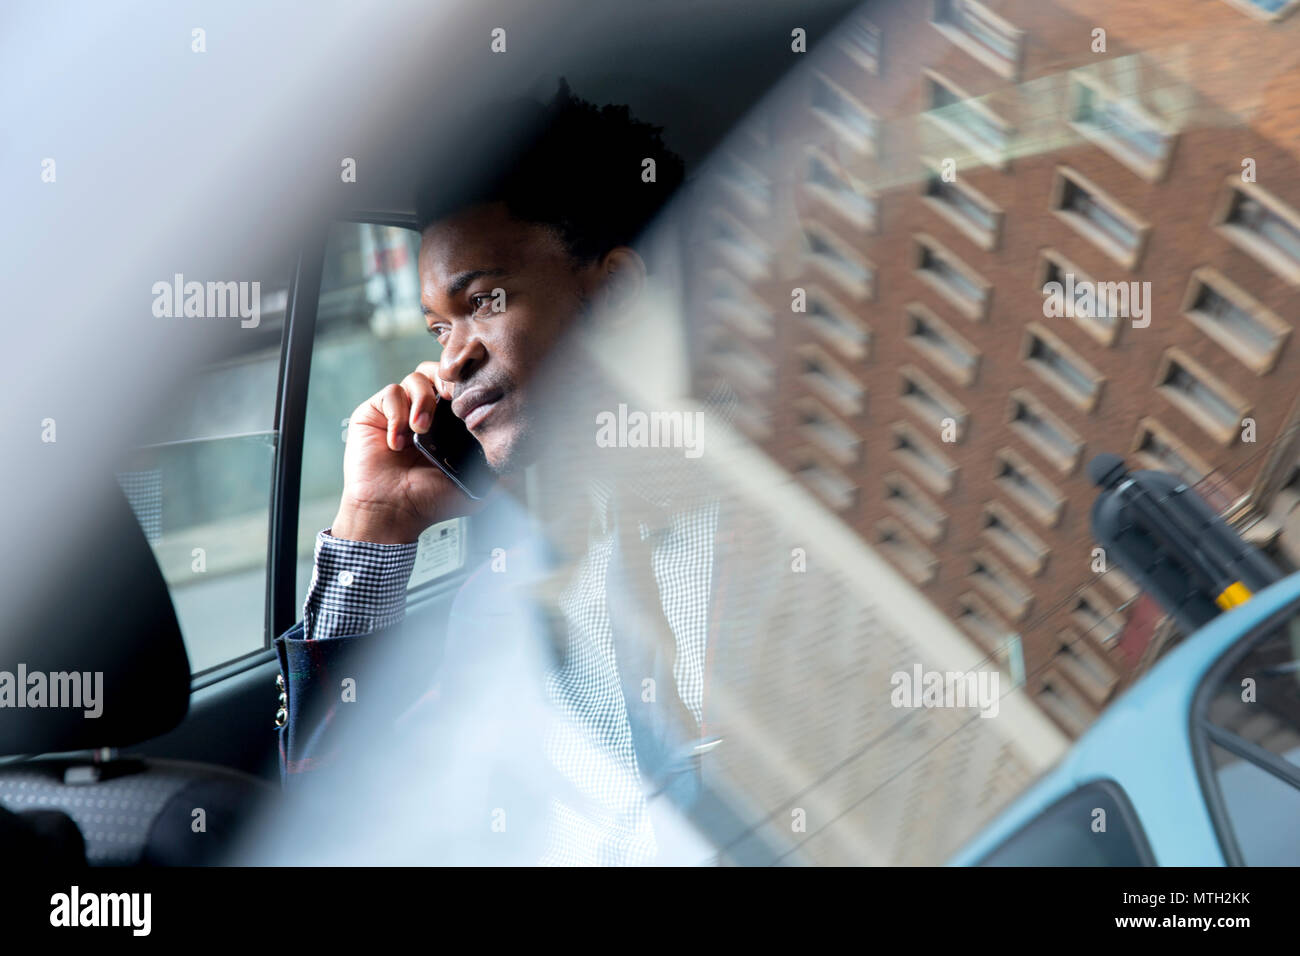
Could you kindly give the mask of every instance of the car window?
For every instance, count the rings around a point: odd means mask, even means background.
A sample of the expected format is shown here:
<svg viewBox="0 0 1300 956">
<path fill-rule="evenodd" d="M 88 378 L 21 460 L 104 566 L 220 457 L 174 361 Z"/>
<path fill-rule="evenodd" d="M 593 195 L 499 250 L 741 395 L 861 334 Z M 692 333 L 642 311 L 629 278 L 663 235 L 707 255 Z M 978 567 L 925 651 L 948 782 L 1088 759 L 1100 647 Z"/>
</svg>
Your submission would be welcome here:
<svg viewBox="0 0 1300 956">
<path fill-rule="evenodd" d="M 343 485 L 342 461 L 349 416 L 358 404 L 389 383 L 399 382 L 423 360 L 437 360 L 442 349 L 428 333 L 420 304 L 417 265 L 419 235 L 412 229 L 366 222 L 342 222 L 332 226 L 326 246 L 310 372 L 304 434 L 297 552 L 296 599 L 300 608 L 311 580 L 316 533 L 329 527 L 337 510 Z M 466 519 L 455 519 L 431 527 L 423 533 L 409 585 L 411 591 L 437 580 L 464 565 Z"/>
<path fill-rule="evenodd" d="M 269 510 L 276 436 L 274 427 L 279 357 L 288 284 L 288 268 L 265 279 L 248 280 L 248 303 L 258 302 L 258 321 L 183 315 L 166 320 L 228 324 L 206 329 L 217 337 L 221 357 L 184 379 L 183 385 L 163 401 L 142 442 L 130 450 L 116 477 L 149 541 L 166 580 L 186 644 L 192 672 L 197 673 L 266 647 L 265 619 Z"/>
<path fill-rule="evenodd" d="M 1005 841 L 979 863 L 986 866 L 1149 866 L 1152 860 L 1146 839 L 1123 791 L 1111 781 L 1098 781 L 1081 787 L 1059 801 Z"/>
<path fill-rule="evenodd" d="M 1245 864 L 1253 866 L 1293 866 L 1300 862 L 1300 790 L 1266 771 L 1258 764 L 1212 744 L 1211 749 L 1215 779 L 1223 798 L 1230 824 Z M 1300 752 L 1300 748 L 1291 751 L 1292 761 Z"/>
<path fill-rule="evenodd" d="M 1244 863 L 1251 865 L 1294 865 L 1300 861 L 1300 615 L 1292 614 L 1270 627 L 1212 673 L 1198 704 L 1200 732 L 1206 736 L 1209 760 L 1205 783 L 1223 801 L 1220 827 L 1229 829 Z M 1231 843 L 1224 850 L 1232 856 Z"/>
</svg>

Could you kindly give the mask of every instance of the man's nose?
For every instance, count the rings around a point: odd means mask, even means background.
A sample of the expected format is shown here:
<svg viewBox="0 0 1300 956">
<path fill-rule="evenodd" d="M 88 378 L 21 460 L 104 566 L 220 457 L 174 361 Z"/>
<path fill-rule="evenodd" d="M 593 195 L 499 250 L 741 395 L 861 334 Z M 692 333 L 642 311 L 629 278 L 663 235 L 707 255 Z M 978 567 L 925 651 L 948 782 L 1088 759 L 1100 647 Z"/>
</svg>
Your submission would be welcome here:
<svg viewBox="0 0 1300 956">
<path fill-rule="evenodd" d="M 463 383 L 473 376 L 486 360 L 487 352 L 484 343 L 473 329 L 453 329 L 443 349 L 439 365 L 439 375 L 444 381 Z"/>
</svg>

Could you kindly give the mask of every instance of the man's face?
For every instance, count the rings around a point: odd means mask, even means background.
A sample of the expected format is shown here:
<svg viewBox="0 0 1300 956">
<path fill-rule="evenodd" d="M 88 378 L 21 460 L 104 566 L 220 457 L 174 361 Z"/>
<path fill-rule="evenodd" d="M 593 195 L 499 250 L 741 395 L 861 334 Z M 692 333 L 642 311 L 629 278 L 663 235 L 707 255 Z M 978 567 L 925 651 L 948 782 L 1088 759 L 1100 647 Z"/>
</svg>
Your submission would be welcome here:
<svg viewBox="0 0 1300 956">
<path fill-rule="evenodd" d="M 431 225 L 423 232 L 419 260 L 422 304 L 429 328 L 443 346 L 438 374 L 453 387 L 452 408 L 482 445 L 491 468 L 501 474 L 528 463 L 526 442 L 533 418 L 528 388 L 538 367 L 567 328 L 585 307 L 597 268 L 577 266 L 556 234 L 543 226 L 511 219 L 502 203 L 477 205 Z"/>
</svg>

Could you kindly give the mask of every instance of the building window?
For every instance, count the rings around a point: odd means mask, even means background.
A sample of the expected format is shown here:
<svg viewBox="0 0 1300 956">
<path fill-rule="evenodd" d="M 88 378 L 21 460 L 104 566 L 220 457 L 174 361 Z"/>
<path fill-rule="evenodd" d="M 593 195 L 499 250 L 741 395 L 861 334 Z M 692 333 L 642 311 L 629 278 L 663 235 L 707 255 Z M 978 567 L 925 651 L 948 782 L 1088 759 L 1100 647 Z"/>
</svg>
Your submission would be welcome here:
<svg viewBox="0 0 1300 956">
<path fill-rule="evenodd" d="M 738 392 L 738 399 L 732 407 L 733 420 L 740 431 L 754 442 L 765 442 L 773 436 L 772 417 L 769 409 L 760 402 Z M 720 380 L 716 379 L 710 380 L 706 379 L 704 385 L 707 390 L 716 386 Z"/>
<path fill-rule="evenodd" d="M 1154 419 L 1145 418 L 1140 421 L 1131 449 L 1144 468 L 1171 473 L 1193 487 L 1212 471 L 1211 467 L 1189 449 L 1166 427 Z"/>
<path fill-rule="evenodd" d="M 838 463 L 846 466 L 855 463 L 859 458 L 862 440 L 852 429 L 842 423 L 822 404 L 810 398 L 799 398 L 794 403 L 800 433 Z"/>
<path fill-rule="evenodd" d="M 809 390 L 843 415 L 851 417 L 860 414 L 864 410 L 865 390 L 855 378 L 818 346 L 809 344 L 798 347 L 798 352 L 801 368 L 800 377 Z"/>
<path fill-rule="evenodd" d="M 1300 284 L 1300 214 L 1257 185 L 1244 183 L 1230 179 L 1216 211 L 1213 223 L 1227 239 L 1293 284 Z"/>
<path fill-rule="evenodd" d="M 989 199 L 967 184 L 945 180 L 937 164 L 927 164 L 923 175 L 922 195 L 924 203 L 947 220 L 983 250 L 991 250 L 997 247 L 1003 214 Z"/>
<path fill-rule="evenodd" d="M 1167 169 L 1172 153 L 1175 137 L 1172 131 L 1133 98 L 1120 96 L 1093 78 L 1075 72 L 1070 78 L 1070 123 L 1075 130 L 1147 180 L 1154 181 L 1162 177 Z"/>
<path fill-rule="evenodd" d="M 1058 294 L 1062 297 L 1063 311 L 1081 328 L 1101 344 L 1108 346 L 1113 345 L 1118 335 L 1121 314 L 1130 311 L 1127 283 L 1099 283 L 1054 249 L 1043 249 L 1040 254 L 1038 287 L 1045 297 Z M 1069 309 L 1063 308 L 1072 297 L 1073 303 Z M 1059 290 L 1050 284 L 1059 284 Z"/>
<path fill-rule="evenodd" d="M 1106 571 L 1100 575 L 1100 579 L 1119 600 L 1121 607 L 1126 607 L 1135 601 L 1142 594 L 1134 581 L 1130 578 L 1115 565 L 1111 564 Z"/>
<path fill-rule="evenodd" d="M 866 231 L 875 231 L 877 224 L 877 198 L 869 193 L 825 153 L 816 147 L 810 147 L 807 156 L 805 191 L 825 207 L 846 218 L 857 228 Z"/>
<path fill-rule="evenodd" d="M 864 18 L 856 17 L 836 36 L 841 48 L 864 69 L 872 75 L 878 75 L 880 71 L 880 60 L 882 48 L 882 36 L 880 28 Z"/>
<path fill-rule="evenodd" d="M 982 535 L 1027 573 L 1038 576 L 1045 568 L 1049 552 L 1047 546 L 1004 508 L 995 502 L 990 502 L 985 506 L 981 519 Z"/>
<path fill-rule="evenodd" d="M 995 454 L 994 480 L 1003 491 L 1033 517 L 1049 527 L 1058 524 L 1065 502 L 1064 496 L 1020 455 L 1011 449 L 1003 448 Z"/>
<path fill-rule="evenodd" d="M 1125 622 L 1121 614 L 1102 598 L 1091 588 L 1087 588 L 1077 598 L 1071 612 L 1071 617 L 1085 635 L 1090 635 L 1104 646 L 1111 646 L 1119 639 Z"/>
<path fill-rule="evenodd" d="M 742 339 L 726 334 L 726 330 L 715 327 L 711 332 L 711 341 L 707 355 L 710 366 L 725 379 L 752 393 L 767 392 L 773 387 L 775 372 L 772 362 Z"/>
<path fill-rule="evenodd" d="M 1220 345 L 1257 373 L 1264 374 L 1273 368 L 1290 329 L 1288 324 L 1214 269 L 1206 267 L 1196 270 L 1190 280 L 1183 307 L 1184 315 Z"/>
<path fill-rule="evenodd" d="M 1300 0 L 1225 0 L 1232 6 L 1258 19 L 1273 22 L 1282 20 L 1300 7 Z"/>
<path fill-rule="evenodd" d="M 988 67 L 1004 77 L 1013 79 L 1018 76 L 1022 61 L 1024 33 L 979 3 L 968 0 L 934 0 L 932 23 L 949 40 Z"/>
<path fill-rule="evenodd" d="M 1056 636 L 1060 643 L 1057 647 L 1056 666 L 1100 708 L 1110 697 L 1119 683 L 1119 677 L 1111 665 L 1088 644 L 1088 640 L 1069 628 Z"/>
<path fill-rule="evenodd" d="M 1077 466 L 1085 444 L 1070 428 L 1044 407 L 1042 403 L 1025 390 L 1017 389 L 1011 393 L 1009 424 L 1018 435 L 1062 472 L 1069 474 Z"/>
<path fill-rule="evenodd" d="M 877 547 L 910 578 L 918 584 L 927 584 L 935 578 L 939 562 L 928 550 L 897 521 L 886 517 L 876 524 Z"/>
<path fill-rule="evenodd" d="M 1067 732 L 1076 737 L 1083 734 L 1094 717 L 1094 713 L 1079 692 L 1075 690 L 1057 669 L 1053 667 L 1048 669 L 1044 676 L 1037 698 L 1040 704 Z"/>
<path fill-rule="evenodd" d="M 856 499 L 856 486 L 835 467 L 808 449 L 803 449 L 796 453 L 795 475 L 837 511 L 845 510 L 852 506 Z"/>
<path fill-rule="evenodd" d="M 927 70 L 927 110 L 922 116 L 942 132 L 969 147 L 974 155 L 982 161 L 1000 169 L 1005 167 L 1011 136 L 1011 126 L 987 107 L 968 96 L 949 81 L 935 73 Z"/>
<path fill-rule="evenodd" d="M 901 380 L 901 401 L 923 421 L 927 427 L 938 431 L 941 435 L 946 428 L 946 420 L 952 420 L 955 440 L 960 441 L 964 438 L 968 420 L 967 409 L 941 389 L 935 382 L 914 366 L 906 365 L 900 369 Z"/>
<path fill-rule="evenodd" d="M 1006 614 L 1013 622 L 1022 620 L 1032 606 L 1033 592 L 1018 581 L 1008 569 L 987 552 L 976 550 L 971 560 L 969 579 L 982 593 Z"/>
<path fill-rule="evenodd" d="M 713 269 L 706 276 L 706 290 L 708 304 L 711 311 L 733 327 L 750 337 L 759 338 L 771 337 L 774 331 L 774 317 L 770 310 L 755 298 L 735 276 L 723 269 Z"/>
<path fill-rule="evenodd" d="M 1106 196 L 1093 184 L 1071 169 L 1059 166 L 1054 183 L 1050 208 L 1068 225 L 1126 268 L 1136 269 L 1150 229 L 1118 203 Z"/>
<path fill-rule="evenodd" d="M 927 235 L 917 235 L 915 239 L 916 245 L 916 275 L 971 320 L 981 320 L 986 318 L 991 294 L 991 286 L 944 247 Z"/>
<path fill-rule="evenodd" d="M 771 255 L 771 250 L 733 215 L 719 207 L 715 207 L 709 216 L 706 237 L 713 247 L 727 262 L 730 266 L 748 282 L 755 282 L 767 276 Z"/>
<path fill-rule="evenodd" d="M 874 280 L 874 269 L 868 263 L 825 230 L 810 222 L 804 231 L 807 260 L 826 275 L 855 299 L 866 299 L 872 295 Z"/>
<path fill-rule="evenodd" d="M 811 108 L 814 115 L 833 131 L 837 137 L 857 152 L 868 155 L 875 155 L 878 148 L 880 125 L 878 117 L 849 93 L 822 74 L 814 73 L 811 78 Z"/>
<path fill-rule="evenodd" d="M 711 175 L 754 216 L 762 217 L 770 214 L 772 199 L 772 189 L 770 181 L 752 165 L 730 151 L 723 151 L 711 163 Z"/>
<path fill-rule="evenodd" d="M 884 476 L 885 502 L 890 509 L 923 538 L 933 543 L 942 538 L 946 529 L 947 515 L 930 501 L 916 484 L 899 472 L 890 472 Z"/>
<path fill-rule="evenodd" d="M 954 488 L 957 467 L 932 442 L 922 437 L 916 429 L 906 423 L 900 422 L 891 426 L 892 450 L 896 457 L 908 467 L 928 489 L 938 494 L 946 494 Z"/>
<path fill-rule="evenodd" d="M 956 622 L 979 641 L 981 645 L 990 650 L 1000 645 L 1013 633 L 1011 628 L 1004 624 L 986 601 L 973 592 L 966 592 L 957 599 L 958 610 L 956 616 Z"/>
<path fill-rule="evenodd" d="M 974 347 L 924 306 L 919 303 L 910 303 L 906 308 L 907 333 L 906 338 L 909 343 L 945 373 L 963 385 L 969 385 L 974 382 L 978 369 L 979 353 Z"/>
<path fill-rule="evenodd" d="M 1236 438 L 1241 421 L 1248 411 L 1248 404 L 1226 385 L 1216 379 L 1179 349 L 1170 348 L 1164 353 L 1156 381 L 1159 392 L 1205 431 L 1226 445 Z"/>
<path fill-rule="evenodd" d="M 1022 356 L 1027 365 L 1042 379 L 1076 405 L 1087 410 L 1095 408 L 1104 380 L 1099 373 L 1069 348 L 1064 342 L 1037 323 L 1030 323 L 1026 328 Z"/>
<path fill-rule="evenodd" d="M 840 353 L 851 359 L 866 359 L 870 343 L 870 330 L 865 324 L 827 293 L 814 287 L 807 290 L 807 310 L 803 315 L 808 325 Z"/>
</svg>

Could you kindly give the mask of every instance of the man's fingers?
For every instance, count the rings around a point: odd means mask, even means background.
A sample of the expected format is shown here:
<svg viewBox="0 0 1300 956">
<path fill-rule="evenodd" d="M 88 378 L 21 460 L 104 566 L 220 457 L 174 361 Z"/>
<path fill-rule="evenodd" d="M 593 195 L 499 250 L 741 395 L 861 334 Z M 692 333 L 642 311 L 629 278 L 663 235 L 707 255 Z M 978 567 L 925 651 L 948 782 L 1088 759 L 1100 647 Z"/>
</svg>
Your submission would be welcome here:
<svg viewBox="0 0 1300 956">
<path fill-rule="evenodd" d="M 452 385 L 442 381 L 439 374 L 439 363 L 429 360 L 420 363 L 415 371 L 428 379 L 433 385 L 436 393 L 449 402 L 453 398 Z"/>
<path fill-rule="evenodd" d="M 427 432 L 432 423 L 434 408 L 437 398 L 434 383 L 421 372 L 413 372 L 402 381 L 401 386 L 409 398 L 409 427 L 415 432 L 423 434 Z"/>
<path fill-rule="evenodd" d="M 451 387 L 443 383 L 437 375 L 437 362 L 425 361 L 420 364 L 415 371 L 404 378 L 400 385 L 389 385 L 371 398 L 369 404 L 383 415 L 386 421 L 387 445 L 395 452 L 410 446 L 412 433 L 425 433 L 431 427 L 436 400 L 440 395 L 449 401 L 451 397 Z"/>
<path fill-rule="evenodd" d="M 389 447 L 394 451 L 401 451 L 408 443 L 410 401 L 405 390 L 397 385 L 389 385 L 371 400 L 371 404 L 381 410 L 387 421 L 387 439 Z"/>
</svg>

